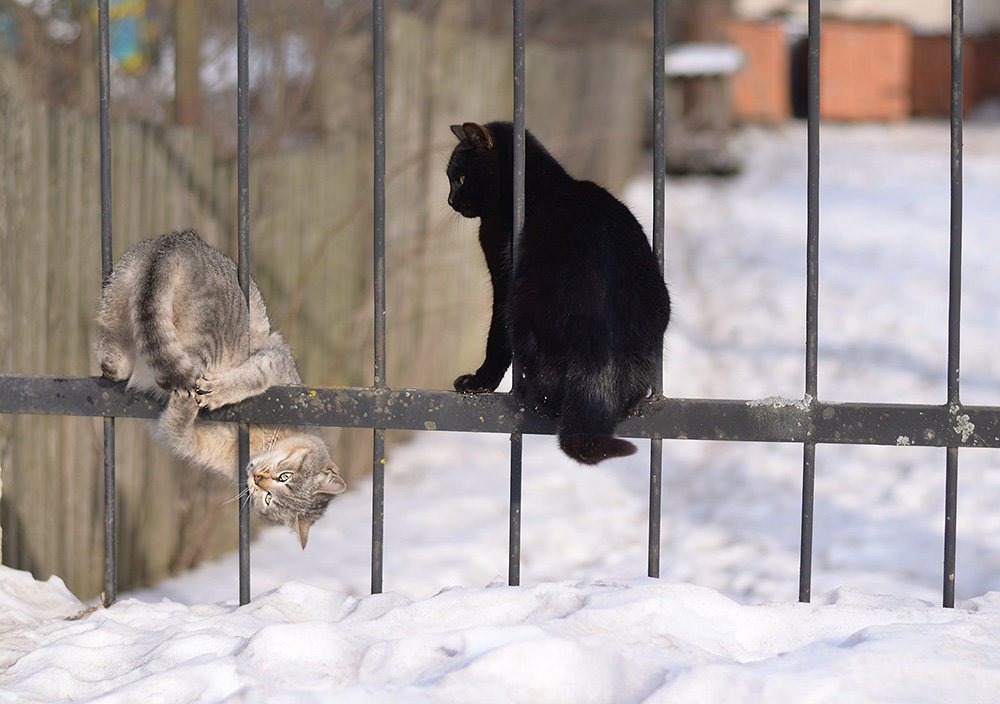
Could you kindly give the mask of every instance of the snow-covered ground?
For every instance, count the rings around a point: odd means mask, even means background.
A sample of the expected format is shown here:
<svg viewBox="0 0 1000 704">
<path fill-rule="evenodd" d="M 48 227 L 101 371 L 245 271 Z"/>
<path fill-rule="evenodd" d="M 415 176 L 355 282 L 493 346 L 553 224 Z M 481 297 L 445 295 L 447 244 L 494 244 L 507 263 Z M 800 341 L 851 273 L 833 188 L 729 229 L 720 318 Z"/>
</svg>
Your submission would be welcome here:
<svg viewBox="0 0 1000 704">
<path fill-rule="evenodd" d="M 305 552 L 284 529 L 265 530 L 251 551 L 253 602 L 237 609 L 235 557 L 228 557 L 71 621 L 84 607 L 55 579 L 42 583 L 10 569 L 0 569 L 0 701 L 299 702 L 783 702 L 993 702 L 1000 690 L 1000 595 L 1000 455 L 989 450 L 961 452 L 958 531 L 957 610 L 940 609 L 944 451 L 924 448 L 818 447 L 813 604 L 796 604 L 801 448 L 796 446 L 672 441 L 665 443 L 661 580 L 645 579 L 648 461 L 641 455 L 582 469 L 560 455 L 552 438 L 525 438 L 521 588 L 506 588 L 508 440 L 501 436 L 425 433 L 393 452 L 386 467 L 385 595 L 369 596 L 370 483 L 358 482 L 313 529 Z M 901 126 L 824 126 L 822 139 L 820 353 L 819 395 L 822 399 L 944 403 L 948 264 L 948 134 L 944 122 Z M 665 392 L 684 397 L 803 396 L 805 172 L 804 129 L 798 124 L 779 132 L 747 131 L 737 141 L 747 169 L 737 180 L 667 182 L 667 267 L 676 313 L 667 337 Z M 1000 363 L 994 350 L 1000 331 L 1000 250 L 992 236 L 1000 162 L 1000 126 L 966 124 L 965 252 L 962 365 L 964 402 L 1000 404 Z M 647 176 L 632 184 L 625 199 L 648 224 L 651 186 Z"/>
</svg>

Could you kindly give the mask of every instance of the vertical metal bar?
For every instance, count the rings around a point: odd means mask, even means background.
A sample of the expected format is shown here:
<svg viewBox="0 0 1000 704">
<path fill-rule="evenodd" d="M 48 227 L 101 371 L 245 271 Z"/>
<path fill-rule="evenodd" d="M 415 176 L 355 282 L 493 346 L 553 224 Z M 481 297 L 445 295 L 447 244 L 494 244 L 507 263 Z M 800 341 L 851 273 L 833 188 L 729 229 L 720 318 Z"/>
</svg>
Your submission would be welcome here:
<svg viewBox="0 0 1000 704">
<path fill-rule="evenodd" d="M 102 596 L 102 602 L 105 607 L 111 606 L 117 599 L 117 590 L 116 499 L 115 464 L 115 419 L 107 416 L 104 420 L 104 489 L 105 511 L 104 537 L 105 547 L 104 578 L 104 590 Z"/>
<path fill-rule="evenodd" d="M 386 103 L 385 46 L 385 21 L 384 0 L 373 0 L 373 120 L 374 142 L 373 222 L 374 254 L 374 388 L 386 388 L 386 294 L 385 245 L 386 217 L 385 202 L 386 141 L 385 115 Z M 383 568 L 385 429 L 374 428 L 373 433 L 373 494 L 371 576 L 371 592 L 378 593 L 382 592 Z"/>
<path fill-rule="evenodd" d="M 102 265 L 102 281 L 106 281 L 113 267 L 112 238 L 111 148 L 110 131 L 110 40 L 109 17 L 109 0 L 98 0 L 98 22 L 99 44 L 98 56 L 99 66 L 99 110 L 100 156 L 101 224 Z"/>
<path fill-rule="evenodd" d="M 513 7 L 514 12 L 513 23 L 513 84 L 514 88 L 513 121 L 513 221 L 514 225 L 511 243 L 512 249 L 516 251 L 517 237 L 524 223 L 525 156 L 525 100 L 525 24 L 523 0 L 514 0 Z"/>
<path fill-rule="evenodd" d="M 237 51 L 238 57 L 237 108 L 238 164 L 238 275 L 241 288 L 249 310 L 249 84 L 249 27 L 247 0 L 237 0 Z M 239 592 L 241 605 L 250 602 L 249 547 L 249 501 L 239 501 Z M 239 458 L 237 472 L 239 495 L 243 496 L 247 490 L 246 470 L 249 460 L 249 438 L 248 425 L 242 422 L 239 426 Z M 249 325 L 246 333 L 249 337 Z"/>
<path fill-rule="evenodd" d="M 661 517 L 662 451 L 663 447 L 661 438 L 651 438 L 650 455 L 649 510 L 648 537 L 647 575 L 655 578 L 660 576 L 660 531 Z"/>
<path fill-rule="evenodd" d="M 98 33 L 100 166 L 101 218 L 102 284 L 106 283 L 111 273 L 113 260 L 112 243 L 111 143 L 110 134 L 110 57 L 109 0 L 98 0 Z M 116 495 L 115 464 L 115 419 L 107 416 L 104 420 L 104 462 L 104 506 L 105 514 L 104 537 L 105 556 L 104 565 L 104 590 L 101 603 L 106 607 L 114 603 L 117 597 Z"/>
<path fill-rule="evenodd" d="M 385 202 L 386 141 L 385 127 L 386 87 L 385 64 L 385 27 L 384 0 L 373 0 L 374 142 L 374 190 L 373 194 L 374 220 L 374 303 L 375 307 L 374 336 L 375 342 L 374 383 L 375 387 L 384 387 L 386 383 L 386 354 L 385 345 L 386 313 L 385 264 L 385 229 L 386 225 Z"/>
<path fill-rule="evenodd" d="M 384 486 L 385 454 L 385 429 L 373 429 L 373 480 L 371 562 L 371 594 L 381 593 L 383 588 L 383 552 L 384 530 Z"/>
<path fill-rule="evenodd" d="M 666 0 L 654 0 L 653 113 L 654 138 L 653 163 L 653 250 L 662 275 L 664 268 L 665 188 L 665 166 L 666 162 L 665 139 L 666 128 L 665 119 L 665 98 Z M 648 526 L 648 576 L 658 578 L 660 569 L 660 534 L 662 495 L 662 438 L 652 438 L 650 452 L 649 509 Z M 654 379 L 653 394 L 658 395 L 663 392 L 662 369 L 662 347 L 657 360 L 658 373 Z"/>
<path fill-rule="evenodd" d="M 820 0 L 809 0 L 808 39 L 808 89 L 807 162 L 807 290 L 806 313 L 806 364 L 805 377 L 806 395 L 815 399 L 817 392 L 818 324 L 818 262 L 819 240 L 819 166 L 820 74 Z"/>
<path fill-rule="evenodd" d="M 964 9 L 962 0 L 952 0 L 951 53 L 951 160 L 950 243 L 948 342 L 948 371 L 947 382 L 948 404 L 957 411 L 960 402 L 960 315 L 961 311 L 963 162 L 962 157 L 964 82 Z M 943 606 L 954 607 L 957 516 L 958 467 L 958 447 L 948 447 L 946 458 L 946 496 L 944 544 Z"/>
<path fill-rule="evenodd" d="M 946 608 L 953 608 L 955 604 L 956 548 L 957 524 L 958 463 L 958 447 L 948 447 L 946 451 L 945 525 L 944 530 L 944 560 L 942 605 Z"/>
<path fill-rule="evenodd" d="M 951 146 L 950 239 L 948 367 L 947 389 L 949 404 L 959 404 L 960 368 L 960 334 L 963 208 L 963 94 L 964 90 L 963 69 L 963 0 L 952 0 L 951 69 Z"/>
<path fill-rule="evenodd" d="M 815 454 L 816 446 L 812 443 L 806 443 L 803 447 L 803 476 L 801 498 L 800 559 L 799 584 L 799 601 L 809 603 L 811 596 L 811 573 L 813 538 L 813 522 L 815 475 Z"/>
<path fill-rule="evenodd" d="M 808 0 L 808 72 L 807 181 L 807 258 L 805 394 L 808 400 L 817 398 L 819 250 L 819 156 L 820 84 L 820 0 Z M 815 467 L 815 444 L 805 443 L 803 455 L 803 475 L 800 546 L 799 601 L 809 602 L 811 594 L 811 572 Z"/>
<path fill-rule="evenodd" d="M 511 434 L 511 441 L 509 526 L 508 582 L 509 586 L 516 586 L 520 584 L 521 493 L 521 481 L 523 450 L 523 436 L 519 434 Z"/>
<path fill-rule="evenodd" d="M 525 150 L 525 21 L 523 0 L 514 0 L 513 5 L 513 224 L 511 235 L 511 280 L 513 280 L 516 262 L 517 240 L 524 224 L 525 182 L 526 155 Z M 520 530 L 521 508 L 520 502 L 522 474 L 523 439 L 520 433 L 513 433 L 511 438 L 510 475 L 509 546 L 508 584 L 519 585 L 520 561 Z M 522 372 L 519 362 L 515 357 L 512 361 L 512 392 L 519 385 Z"/>
<path fill-rule="evenodd" d="M 249 501 L 242 499 L 239 503 L 239 512 L 238 516 L 239 526 L 238 546 L 239 564 L 239 599 L 241 606 L 250 602 L 250 527 L 249 523 L 250 515 Z M 246 470 L 250 460 L 249 449 L 249 426 L 245 423 L 240 423 L 238 438 L 238 464 L 237 471 L 239 496 L 243 497 L 248 495 L 247 477 Z"/>
</svg>

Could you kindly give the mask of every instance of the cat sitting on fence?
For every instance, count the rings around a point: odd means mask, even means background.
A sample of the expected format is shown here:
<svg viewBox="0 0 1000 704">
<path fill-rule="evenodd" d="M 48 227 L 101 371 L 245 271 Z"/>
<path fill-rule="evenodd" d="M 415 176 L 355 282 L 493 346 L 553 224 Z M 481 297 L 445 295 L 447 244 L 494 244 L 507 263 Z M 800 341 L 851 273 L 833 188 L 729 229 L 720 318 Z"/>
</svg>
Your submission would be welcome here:
<svg viewBox="0 0 1000 704">
<path fill-rule="evenodd" d="M 565 454 L 588 465 L 635 452 L 635 445 L 612 435 L 616 425 L 651 391 L 670 311 L 669 294 L 644 232 L 629 209 L 596 183 L 574 180 L 530 133 L 525 134 L 525 220 L 518 239 L 517 262 L 512 262 L 510 242 L 513 225 L 513 130 L 510 122 L 493 122 L 482 125 L 469 122 L 450 127 L 459 141 L 446 168 L 451 187 L 448 204 L 466 218 L 480 218 L 479 238 L 493 286 L 493 309 L 483 364 L 473 373 L 459 376 L 453 384 L 457 391 L 471 393 L 494 391 L 511 363 L 512 353 L 523 367 L 523 377 L 515 386 L 519 401 L 544 416 L 557 420 L 559 443 Z"/>
<path fill-rule="evenodd" d="M 123 255 L 104 286 L 98 313 L 97 356 L 104 378 L 128 382 L 128 387 L 154 393 L 168 400 L 154 433 L 176 456 L 231 478 L 238 461 L 238 432 L 236 424 L 198 420 L 199 408 L 213 409 L 257 395 L 272 385 L 301 384 L 293 356 L 279 334 L 271 331 L 265 305 L 256 285 L 251 280 L 249 315 L 233 261 L 205 243 L 192 231 L 168 234 L 132 247 Z M 250 461 L 247 467 L 249 498 L 256 511 L 268 522 L 285 524 L 295 530 L 304 549 L 310 527 L 324 512 L 330 499 L 347 488 L 317 429 L 282 425 L 250 425 Z"/>
</svg>

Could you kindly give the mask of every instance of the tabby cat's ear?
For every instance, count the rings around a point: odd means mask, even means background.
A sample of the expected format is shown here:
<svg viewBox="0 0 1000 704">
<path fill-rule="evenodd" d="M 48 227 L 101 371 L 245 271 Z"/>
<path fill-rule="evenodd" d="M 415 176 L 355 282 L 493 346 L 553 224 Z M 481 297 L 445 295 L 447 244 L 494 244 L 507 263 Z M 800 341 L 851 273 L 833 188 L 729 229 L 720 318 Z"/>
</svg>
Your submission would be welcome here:
<svg viewBox="0 0 1000 704">
<path fill-rule="evenodd" d="M 495 145 L 495 141 L 493 136 L 489 130 L 485 127 L 476 123 L 467 122 L 459 126 L 454 124 L 451 129 L 456 136 L 467 141 L 480 151 L 488 151 L 493 149 Z"/>
<path fill-rule="evenodd" d="M 306 546 L 308 537 L 308 533 L 312 523 L 299 517 L 296 517 L 295 522 L 295 528 L 300 540 L 301 547 L 304 550 Z"/>
<path fill-rule="evenodd" d="M 328 467 L 324 472 L 322 477 L 313 492 L 313 495 L 318 494 L 327 494 L 336 495 L 342 493 L 346 490 L 346 484 L 337 472 L 335 467 Z"/>
</svg>

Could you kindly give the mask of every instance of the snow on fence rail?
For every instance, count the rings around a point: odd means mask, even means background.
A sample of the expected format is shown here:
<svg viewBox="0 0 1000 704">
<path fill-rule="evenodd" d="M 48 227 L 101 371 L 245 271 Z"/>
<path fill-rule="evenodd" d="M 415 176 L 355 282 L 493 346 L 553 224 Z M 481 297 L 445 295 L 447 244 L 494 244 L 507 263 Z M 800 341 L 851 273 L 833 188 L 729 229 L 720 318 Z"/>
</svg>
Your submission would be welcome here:
<svg viewBox="0 0 1000 704">
<path fill-rule="evenodd" d="M 816 443 L 835 443 L 946 447 L 943 605 L 954 606 L 958 449 L 962 447 L 1000 448 L 1000 406 L 963 406 L 959 393 L 959 322 L 961 289 L 962 187 L 962 0 L 952 1 L 951 242 L 948 338 L 948 398 L 941 405 L 909 404 L 825 403 L 819 400 L 817 385 L 817 337 L 819 230 L 819 1 L 809 0 L 809 86 L 807 207 L 806 375 L 803 399 L 722 400 L 665 398 L 659 386 L 634 416 L 622 422 L 616 431 L 622 436 L 651 438 L 648 574 L 659 575 L 659 523 L 662 438 L 802 443 L 803 457 L 799 599 L 810 600 L 813 493 Z M 509 433 L 511 437 L 509 584 L 519 582 L 521 434 L 553 432 L 553 424 L 517 406 L 509 394 L 462 395 L 450 392 L 390 388 L 386 379 L 385 154 L 385 17 L 383 0 L 373 0 L 374 172 L 374 385 L 356 388 L 275 387 L 260 396 L 207 415 L 210 419 L 242 423 L 297 423 L 373 429 L 372 592 L 382 589 L 382 533 L 386 430 L 405 429 Z M 105 606 L 116 599 L 115 417 L 154 418 L 161 410 L 157 403 L 100 378 L 5 375 L 0 377 L 0 413 L 103 416 L 105 425 Z M 238 0 L 238 195 L 239 268 L 244 286 L 249 271 L 248 38 L 246 0 Z M 664 139 L 665 0 L 654 0 L 654 202 L 653 245 L 662 267 L 664 232 L 665 160 Z M 100 0 L 101 160 L 102 266 L 105 275 L 111 264 L 111 218 L 107 0 Z M 515 221 L 523 213 L 524 47 L 524 0 L 514 0 Z M 240 512 L 240 601 L 249 601 L 249 517 L 245 505 Z M 244 434 L 238 478 L 244 489 L 247 454 Z"/>
</svg>

